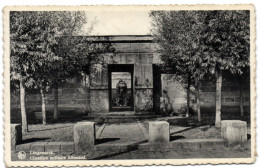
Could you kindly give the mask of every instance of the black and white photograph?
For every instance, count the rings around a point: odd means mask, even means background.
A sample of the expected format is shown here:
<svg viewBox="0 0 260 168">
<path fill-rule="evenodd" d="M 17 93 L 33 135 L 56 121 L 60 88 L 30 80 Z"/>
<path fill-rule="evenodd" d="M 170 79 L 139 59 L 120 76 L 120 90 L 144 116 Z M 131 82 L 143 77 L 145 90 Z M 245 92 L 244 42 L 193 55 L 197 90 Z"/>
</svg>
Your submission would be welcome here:
<svg viewBox="0 0 260 168">
<path fill-rule="evenodd" d="M 115 165 L 189 164 L 216 163 L 252 163 L 255 159 L 255 65 L 254 40 L 255 36 L 254 5 L 205 6 L 201 10 L 198 6 L 122 6 L 56 7 L 5 7 L 5 14 L 5 68 L 5 92 L 4 96 L 5 108 L 5 160 L 11 166 L 40 166 Z"/>
</svg>

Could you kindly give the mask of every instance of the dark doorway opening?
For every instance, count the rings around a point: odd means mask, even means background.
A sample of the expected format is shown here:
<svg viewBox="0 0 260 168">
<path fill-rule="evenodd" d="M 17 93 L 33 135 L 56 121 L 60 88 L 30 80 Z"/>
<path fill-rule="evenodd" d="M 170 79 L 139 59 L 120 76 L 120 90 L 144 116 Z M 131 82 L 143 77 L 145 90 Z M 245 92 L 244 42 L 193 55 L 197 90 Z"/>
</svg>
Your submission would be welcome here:
<svg viewBox="0 0 260 168">
<path fill-rule="evenodd" d="M 161 82 L 161 69 L 159 65 L 157 65 L 153 64 L 153 98 L 154 112 L 156 115 L 160 115 L 161 114 L 160 111 L 160 97 L 162 96 L 162 92 L 161 89 L 162 91 L 161 87 L 162 89 Z"/>
<path fill-rule="evenodd" d="M 114 111 L 112 112 L 119 111 L 132 111 L 134 110 L 133 91 L 133 71 L 134 65 L 130 64 L 111 64 L 108 66 L 109 80 L 109 111 Z"/>
</svg>

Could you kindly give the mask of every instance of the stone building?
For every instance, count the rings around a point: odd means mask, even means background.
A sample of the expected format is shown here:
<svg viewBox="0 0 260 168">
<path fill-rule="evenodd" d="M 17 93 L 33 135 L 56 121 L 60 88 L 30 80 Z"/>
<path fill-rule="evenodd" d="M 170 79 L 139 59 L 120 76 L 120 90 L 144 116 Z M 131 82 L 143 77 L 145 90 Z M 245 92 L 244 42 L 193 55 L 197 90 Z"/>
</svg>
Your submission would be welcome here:
<svg viewBox="0 0 260 168">
<path fill-rule="evenodd" d="M 154 90 L 154 82 L 156 79 L 154 73 L 154 66 L 157 62 L 154 50 L 154 45 L 150 36 L 111 36 L 107 38 L 112 45 L 115 49 L 116 53 L 113 64 L 109 64 L 105 66 L 98 70 L 96 70 L 94 65 L 90 70 L 90 74 L 89 78 L 90 82 L 90 105 L 91 113 L 97 114 L 102 113 L 107 113 L 111 111 L 123 111 L 146 112 L 152 113 L 155 111 L 153 109 L 156 104 L 153 100 L 156 94 Z M 126 82 L 127 86 L 126 101 L 127 101 L 126 105 L 121 105 L 116 103 L 119 95 L 116 90 L 116 86 L 120 79 Z"/>
<path fill-rule="evenodd" d="M 71 113 L 84 113 L 85 115 L 94 116 L 105 115 L 114 112 L 132 112 L 132 114 L 161 114 L 160 107 L 160 102 L 163 97 L 167 97 L 169 105 L 174 112 L 179 113 L 186 105 L 186 92 L 183 86 L 179 83 L 170 75 L 162 72 L 158 65 L 160 62 L 158 55 L 155 51 L 155 44 L 151 36 L 147 35 L 141 36 L 128 35 L 130 36 L 108 36 L 97 42 L 104 43 L 111 43 L 115 49 L 116 53 L 111 64 L 107 64 L 103 66 L 99 65 L 92 65 L 89 71 L 89 76 L 68 79 L 66 84 L 59 89 L 59 107 L 60 111 L 70 110 Z M 239 107 L 240 95 L 240 83 L 233 81 L 234 77 L 224 73 L 222 96 L 222 105 L 235 110 Z M 215 106 L 215 86 L 207 81 L 202 81 L 200 101 L 201 100 L 201 108 L 208 107 L 210 108 Z M 29 112 L 39 111 L 41 107 L 41 99 L 39 94 L 27 93 L 27 107 Z M 250 80 L 242 81 L 244 107 L 249 108 Z M 19 96 L 12 95 L 11 102 L 12 114 L 19 110 Z M 53 106 L 53 93 L 47 94 L 47 110 L 52 112 Z M 118 85 L 119 81 L 123 81 L 127 87 L 125 93 L 121 94 L 118 90 Z M 193 102 L 195 97 L 191 96 Z M 192 107 L 194 106 L 191 101 Z"/>
</svg>

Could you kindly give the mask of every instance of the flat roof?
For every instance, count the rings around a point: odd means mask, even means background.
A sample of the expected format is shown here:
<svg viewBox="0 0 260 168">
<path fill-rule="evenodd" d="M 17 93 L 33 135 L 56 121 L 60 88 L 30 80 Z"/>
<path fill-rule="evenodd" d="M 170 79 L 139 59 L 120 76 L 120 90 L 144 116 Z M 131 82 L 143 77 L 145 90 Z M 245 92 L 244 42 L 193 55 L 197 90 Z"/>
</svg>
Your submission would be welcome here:
<svg viewBox="0 0 260 168">
<path fill-rule="evenodd" d="M 145 42 L 149 43 L 153 42 L 153 37 L 150 35 L 94 35 L 96 36 L 91 35 L 89 36 L 73 36 L 76 37 L 83 37 L 87 39 L 92 40 L 96 42 L 100 42 L 105 43 L 103 42 L 117 43 L 121 43 L 140 42 L 144 43 Z"/>
</svg>

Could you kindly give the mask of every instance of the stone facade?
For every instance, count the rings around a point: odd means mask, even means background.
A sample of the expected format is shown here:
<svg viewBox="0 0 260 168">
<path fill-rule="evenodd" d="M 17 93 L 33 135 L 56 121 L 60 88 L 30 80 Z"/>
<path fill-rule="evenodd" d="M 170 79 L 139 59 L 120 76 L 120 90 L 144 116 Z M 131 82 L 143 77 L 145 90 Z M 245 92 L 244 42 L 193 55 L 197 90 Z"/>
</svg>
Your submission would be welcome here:
<svg viewBox="0 0 260 168">
<path fill-rule="evenodd" d="M 136 112 L 148 112 L 153 113 L 153 73 L 152 69 L 156 59 L 154 59 L 154 44 L 150 36 L 114 36 L 105 39 L 111 42 L 116 51 L 113 62 L 113 65 L 125 65 L 125 64 L 133 66 L 133 80 L 132 78 L 133 86 L 133 100 L 134 104 L 132 110 Z M 109 85 L 108 80 L 109 76 L 108 69 L 110 65 L 109 64 L 106 66 L 101 68 L 97 66 L 92 67 L 90 71 L 90 103 L 91 113 L 107 113 L 110 111 L 109 105 L 111 106 L 110 100 L 108 99 L 109 95 Z M 124 68 L 121 69 L 124 71 Z"/>
<path fill-rule="evenodd" d="M 155 51 L 156 44 L 153 41 L 151 36 L 108 36 L 97 42 L 104 43 L 110 42 L 115 49 L 116 52 L 111 63 L 106 65 L 95 65 L 91 66 L 89 76 L 83 76 L 67 79 L 67 83 L 59 88 L 59 107 L 60 111 L 70 111 L 70 113 L 75 113 L 93 115 L 99 115 L 108 114 L 111 110 L 111 96 L 109 80 L 111 70 L 111 66 L 121 66 L 119 67 L 130 66 L 132 69 L 132 87 L 131 87 L 133 106 L 130 111 L 137 112 L 143 112 L 153 114 L 160 114 L 160 98 L 167 97 L 170 103 L 170 108 L 177 112 L 186 105 L 186 98 L 187 96 L 184 87 L 168 74 L 162 74 L 155 69 L 154 65 L 160 63 L 158 55 Z M 222 98 L 223 106 L 235 107 L 239 107 L 239 82 L 235 82 L 231 76 L 226 77 L 223 73 L 223 79 Z M 200 92 L 201 107 L 215 107 L 215 86 L 207 81 L 201 81 L 201 94 Z M 29 115 L 33 112 L 40 111 L 41 109 L 41 100 L 39 92 L 34 92 L 27 91 L 26 101 Z M 20 117 L 20 109 L 18 93 L 11 95 L 11 111 L 12 121 Z M 249 107 L 250 103 L 250 84 L 249 80 L 241 82 L 243 83 L 243 95 L 244 105 Z M 53 111 L 53 102 L 54 96 L 51 91 L 47 96 L 47 111 Z M 193 93 L 191 94 L 191 105 L 194 106 L 195 100 Z M 111 55 L 109 52 L 106 57 L 110 59 Z M 121 71 L 125 71 L 123 67 Z"/>
</svg>

